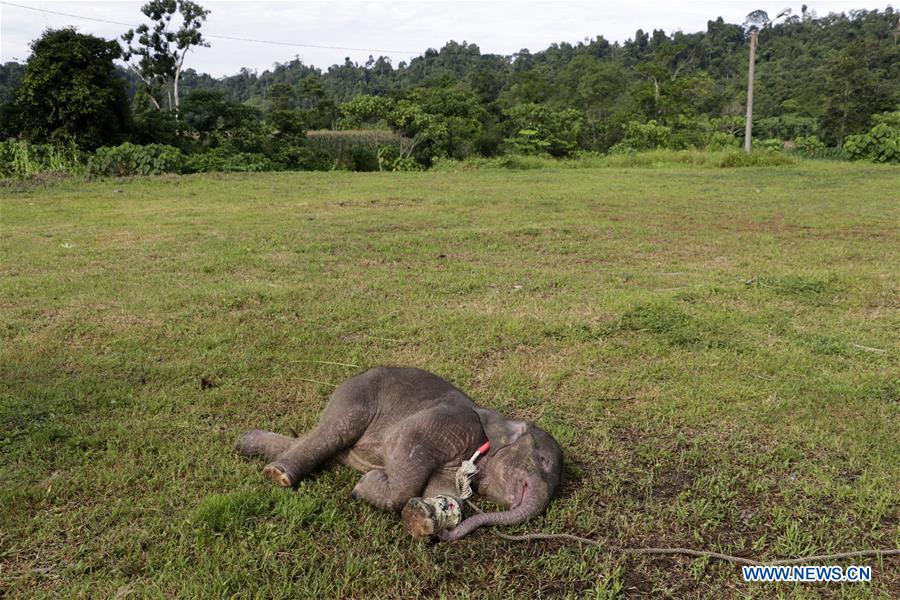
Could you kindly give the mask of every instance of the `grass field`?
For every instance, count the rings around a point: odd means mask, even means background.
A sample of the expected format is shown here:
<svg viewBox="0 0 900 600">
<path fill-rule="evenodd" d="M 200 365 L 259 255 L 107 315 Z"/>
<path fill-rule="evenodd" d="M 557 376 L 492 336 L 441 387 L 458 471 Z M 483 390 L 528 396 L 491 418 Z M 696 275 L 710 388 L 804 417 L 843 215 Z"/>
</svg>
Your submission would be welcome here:
<svg viewBox="0 0 900 600">
<path fill-rule="evenodd" d="M 2 262 L 0 266 L 0 596 L 159 597 L 543 597 L 889 597 L 900 590 L 900 559 L 873 560 L 872 584 L 745 585 L 735 565 L 677 557 L 626 557 L 599 547 L 503 541 L 485 530 L 456 543 L 428 544 L 409 539 L 396 518 L 349 499 L 357 475 L 346 469 L 327 471 L 290 493 L 261 479 L 260 465 L 234 456 L 230 447 L 240 431 L 259 426 L 286 433 L 311 426 L 334 384 L 360 370 L 351 365 L 401 364 L 426 368 L 451 379 L 481 403 L 537 422 L 555 435 L 568 454 L 563 487 L 545 516 L 508 532 L 571 532 L 629 546 L 686 546 L 761 558 L 900 546 L 900 275 L 898 169 L 840 163 L 805 163 L 774 169 L 645 168 L 386 174 L 318 173 L 215 175 L 2 186 Z"/>
</svg>

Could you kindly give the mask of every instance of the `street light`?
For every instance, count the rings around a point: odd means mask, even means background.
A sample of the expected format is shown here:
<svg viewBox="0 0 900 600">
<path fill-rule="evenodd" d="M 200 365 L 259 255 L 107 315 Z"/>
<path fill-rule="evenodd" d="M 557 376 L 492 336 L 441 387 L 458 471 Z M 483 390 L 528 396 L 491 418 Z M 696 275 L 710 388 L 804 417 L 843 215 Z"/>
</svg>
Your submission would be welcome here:
<svg viewBox="0 0 900 600">
<path fill-rule="evenodd" d="M 750 13 L 745 20 L 745 25 L 749 25 L 751 33 L 748 78 L 748 86 L 746 116 L 745 128 L 744 149 L 746 153 L 751 153 L 752 137 L 753 88 L 754 84 L 755 62 L 755 55 L 759 31 L 770 25 L 780 18 L 791 14 L 791 8 L 786 8 L 776 15 L 773 19 L 769 19 L 766 12 L 760 10 Z"/>
</svg>

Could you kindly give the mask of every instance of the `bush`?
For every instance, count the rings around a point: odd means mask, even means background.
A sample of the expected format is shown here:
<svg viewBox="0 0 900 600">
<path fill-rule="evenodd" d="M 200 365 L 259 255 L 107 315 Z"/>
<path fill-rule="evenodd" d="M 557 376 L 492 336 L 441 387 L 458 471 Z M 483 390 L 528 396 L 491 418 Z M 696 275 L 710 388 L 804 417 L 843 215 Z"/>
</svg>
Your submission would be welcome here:
<svg viewBox="0 0 900 600">
<path fill-rule="evenodd" d="M 240 152 L 233 152 L 226 148 L 216 148 L 203 153 L 190 155 L 186 158 L 183 172 L 257 172 L 278 170 L 278 165 L 269 158 L 261 153 Z"/>
<path fill-rule="evenodd" d="M 140 146 L 127 142 L 118 146 L 98 148 L 93 156 L 89 159 L 88 168 L 89 174 L 95 176 L 117 176 L 150 175 L 181 172 L 185 168 L 186 159 L 179 149 L 168 145 L 152 144 Z"/>
<path fill-rule="evenodd" d="M 815 118 L 798 116 L 793 114 L 786 114 L 778 116 L 762 118 L 754 121 L 754 132 L 762 138 L 771 138 L 794 139 L 801 137 L 815 136 L 818 131 L 818 123 Z"/>
<path fill-rule="evenodd" d="M 372 129 L 368 130 L 349 130 L 337 131 L 325 130 L 309 131 L 304 142 L 310 153 L 306 168 L 321 170 L 340 169 L 370 171 L 379 170 L 401 170 L 395 168 L 395 163 L 409 146 L 410 140 L 388 130 Z"/>
<path fill-rule="evenodd" d="M 826 149 L 825 144 L 815 136 L 801 136 L 793 139 L 793 146 L 795 151 L 806 156 L 814 156 L 820 153 Z"/>
<path fill-rule="evenodd" d="M 646 123 L 635 121 L 628 121 L 624 138 L 609 151 L 613 153 L 618 153 L 668 148 L 671 142 L 672 128 L 659 124 L 655 120 L 651 120 Z"/>
<path fill-rule="evenodd" d="M 732 134 L 721 131 L 715 131 L 708 134 L 706 141 L 705 148 L 711 151 L 715 151 L 739 147 L 740 143 L 739 139 Z"/>
<path fill-rule="evenodd" d="M 401 156 L 400 150 L 396 146 L 390 145 L 386 145 L 379 148 L 377 155 L 378 165 L 378 170 L 385 171 L 393 171 L 397 172 L 404 171 L 420 171 L 425 169 L 413 156 Z M 444 159 L 438 159 L 447 162 L 455 162 Z"/>
<path fill-rule="evenodd" d="M 483 130 L 478 136 L 474 143 L 474 148 L 481 156 L 488 157 L 499 156 L 502 152 L 503 137 L 495 131 L 491 130 Z"/>
<path fill-rule="evenodd" d="M 84 174 L 85 155 L 73 142 L 66 145 L 36 144 L 31 144 L 23 140 L 5 140 L 0 143 L 0 177 L 10 177 L 25 178 L 48 172 L 70 174 L 68 175 Z"/>
<path fill-rule="evenodd" d="M 150 94 L 146 91 L 138 91 L 132 102 L 132 116 L 133 120 L 132 131 L 128 141 L 139 145 L 156 144 L 162 144 L 178 147 L 186 152 L 188 147 L 193 144 L 193 136 L 189 135 L 188 127 L 184 121 L 177 118 L 174 112 L 157 109 L 153 104 Z"/>
<path fill-rule="evenodd" d="M 527 170 L 549 168 L 566 167 L 575 162 L 574 160 L 556 159 L 549 156 L 508 154 L 500 157 L 469 157 L 463 160 L 457 160 L 445 158 L 435 158 L 431 170 L 439 172 L 448 172 L 503 169 L 516 170 Z"/>
<path fill-rule="evenodd" d="M 879 114 L 872 117 L 873 126 L 867 133 L 848 136 L 844 144 L 844 149 L 852 160 L 867 160 L 880 163 L 900 164 L 900 111 Z"/>
<path fill-rule="evenodd" d="M 572 155 L 576 149 L 584 119 L 583 115 L 575 109 L 568 109 L 556 111 L 539 104 L 520 104 L 506 111 L 515 132 L 506 142 L 511 152 L 519 154 L 549 154 L 554 157 L 564 157 Z"/>
<path fill-rule="evenodd" d="M 784 144 L 783 140 L 775 138 L 769 138 L 765 139 L 759 140 L 753 143 L 756 149 L 762 150 L 773 151 L 779 151 L 784 148 Z"/>
<path fill-rule="evenodd" d="M 749 154 L 738 150 L 728 152 L 717 161 L 717 166 L 724 168 L 745 167 L 765 167 L 791 165 L 796 163 L 796 160 L 787 154 L 779 151 L 764 149 L 757 150 Z"/>
<path fill-rule="evenodd" d="M 379 171 L 380 165 L 378 158 L 377 150 L 372 148 L 361 146 L 354 146 L 349 149 L 346 166 L 352 171 L 363 172 Z"/>
</svg>

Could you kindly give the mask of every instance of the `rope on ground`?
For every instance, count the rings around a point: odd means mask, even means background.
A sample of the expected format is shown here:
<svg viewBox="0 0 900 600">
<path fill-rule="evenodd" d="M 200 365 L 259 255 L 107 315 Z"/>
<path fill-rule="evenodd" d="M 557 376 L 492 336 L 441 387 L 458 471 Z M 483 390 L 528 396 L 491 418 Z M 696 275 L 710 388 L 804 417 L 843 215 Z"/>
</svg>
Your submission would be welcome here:
<svg viewBox="0 0 900 600">
<path fill-rule="evenodd" d="M 609 551 L 635 555 L 681 555 L 720 560 L 735 564 L 753 566 L 773 566 L 799 564 L 860 557 L 887 557 L 900 555 L 900 548 L 880 550 L 876 549 L 817 555 L 795 558 L 762 561 L 711 551 L 706 551 L 680 547 L 666 548 L 649 547 L 643 548 L 635 548 L 611 546 L 605 546 Z M 500 538 L 511 541 L 549 541 L 558 540 L 599 546 L 604 545 L 603 541 L 565 533 L 510 535 L 494 530 L 493 533 Z M 484 512 L 468 500 L 468 505 L 478 512 Z"/>
</svg>

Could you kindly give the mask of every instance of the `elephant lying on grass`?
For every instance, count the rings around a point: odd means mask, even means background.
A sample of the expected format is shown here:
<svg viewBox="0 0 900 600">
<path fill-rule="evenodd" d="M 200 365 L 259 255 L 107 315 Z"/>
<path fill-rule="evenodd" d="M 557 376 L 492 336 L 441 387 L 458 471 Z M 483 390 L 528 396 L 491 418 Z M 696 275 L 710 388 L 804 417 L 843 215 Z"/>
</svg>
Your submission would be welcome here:
<svg viewBox="0 0 900 600">
<path fill-rule="evenodd" d="M 488 440 L 491 449 L 477 463 L 479 471 L 472 481 L 472 489 L 508 510 L 473 515 L 454 528 L 440 532 L 441 539 L 456 540 L 485 525 L 506 525 L 519 523 L 543 513 L 552 498 L 560 480 L 563 453 L 554 438 L 530 422 L 509 419 L 492 410 L 478 406 L 461 391 L 435 374 L 412 368 L 377 367 L 348 379 L 335 390 L 314 429 L 297 439 L 257 429 L 244 434 L 237 440 L 236 451 L 245 456 L 262 456 L 271 462 L 262 470 L 265 476 L 280 486 L 291 487 L 331 458 L 364 474 L 352 492 L 353 499 L 361 499 L 382 510 L 398 512 L 414 497 L 458 496 L 454 475 L 461 464 Z"/>
</svg>

